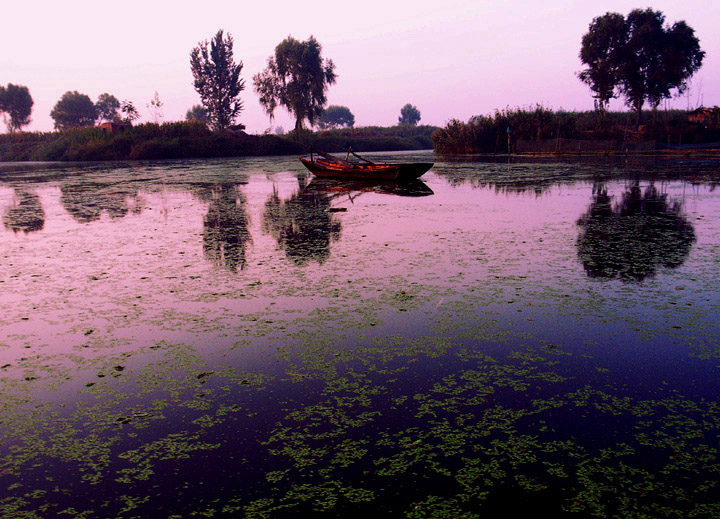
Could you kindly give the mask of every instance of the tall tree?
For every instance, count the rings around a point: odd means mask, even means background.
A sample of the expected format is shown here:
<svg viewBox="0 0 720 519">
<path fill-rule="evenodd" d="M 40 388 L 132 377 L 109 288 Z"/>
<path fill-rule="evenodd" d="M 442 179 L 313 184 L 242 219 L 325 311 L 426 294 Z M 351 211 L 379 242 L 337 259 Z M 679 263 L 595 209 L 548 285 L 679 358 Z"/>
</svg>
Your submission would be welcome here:
<svg viewBox="0 0 720 519">
<path fill-rule="evenodd" d="M 349 108 L 342 106 L 330 105 L 319 115 L 318 126 L 322 129 L 341 127 L 352 127 L 355 123 L 355 118 Z"/>
<path fill-rule="evenodd" d="M 597 108 L 604 111 L 607 107 L 611 98 L 615 98 L 615 92 L 619 79 L 619 69 L 627 38 L 627 27 L 623 16 L 616 13 L 608 13 L 592 20 L 588 32 L 583 36 L 580 59 L 587 67 L 578 74 L 581 81 L 587 84 L 594 93 Z"/>
<path fill-rule="evenodd" d="M 67 91 L 56 104 L 50 114 L 55 122 L 55 128 L 61 130 L 78 127 L 88 126 L 92 126 L 97 118 L 97 110 L 95 105 L 87 95 L 74 91 Z"/>
<path fill-rule="evenodd" d="M 119 111 L 121 107 L 119 100 L 114 96 L 108 93 L 104 93 L 99 96 L 95 105 L 99 118 L 108 122 L 117 121 L 120 119 Z"/>
<path fill-rule="evenodd" d="M 281 105 L 296 117 L 295 130 L 297 135 L 302 129 L 304 120 L 307 119 L 311 127 L 321 114 L 327 101 L 326 95 L 329 86 L 336 82 L 335 66 L 331 60 L 321 58 L 322 47 L 313 36 L 303 42 L 297 40 L 290 36 L 276 46 L 274 55 L 269 58 L 265 69 L 253 77 L 255 91 L 260 95 L 260 102 L 272 121 L 276 107 Z"/>
<path fill-rule="evenodd" d="M 398 120 L 398 125 L 406 125 L 415 126 L 419 122 L 421 118 L 421 114 L 417 107 L 409 103 L 401 107 L 401 114 Z"/>
<path fill-rule="evenodd" d="M 34 102 L 26 86 L 8 84 L 7 87 L 0 86 L 0 113 L 2 113 L 9 132 L 13 133 L 31 122 L 30 116 Z"/>
<path fill-rule="evenodd" d="M 670 98 L 674 90 L 680 95 L 687 89 L 690 79 L 701 66 L 705 53 L 700 48 L 699 41 L 694 32 L 684 21 L 677 22 L 671 27 L 666 25 L 662 12 L 649 9 L 635 9 L 625 18 L 616 13 L 607 13 L 601 17 L 594 19 L 583 39 L 580 57 L 587 68 L 580 72 L 579 77 L 590 86 L 599 102 L 605 106 L 612 93 L 618 92 L 625 97 L 626 104 L 636 112 L 636 125 L 639 125 L 643 105 L 647 101 L 654 111 L 663 99 Z"/>
<path fill-rule="evenodd" d="M 194 85 L 208 114 L 211 125 L 215 130 L 223 130 L 232 124 L 243 108 L 242 102 L 239 98 L 240 92 L 245 88 L 245 81 L 239 77 L 243 66 L 242 60 L 236 64 L 233 57 L 233 39 L 231 35 L 223 36 L 223 30 L 219 30 L 210 42 L 206 41 L 200 43 L 191 51 L 190 62 L 194 80 Z"/>
</svg>

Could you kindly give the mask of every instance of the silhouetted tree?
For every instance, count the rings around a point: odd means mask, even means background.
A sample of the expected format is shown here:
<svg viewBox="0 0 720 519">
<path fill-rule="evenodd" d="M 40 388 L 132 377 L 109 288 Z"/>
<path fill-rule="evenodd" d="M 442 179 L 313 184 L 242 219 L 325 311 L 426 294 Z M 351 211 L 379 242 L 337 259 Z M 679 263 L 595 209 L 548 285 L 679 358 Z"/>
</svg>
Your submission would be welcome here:
<svg viewBox="0 0 720 519">
<path fill-rule="evenodd" d="M 208 123 L 209 119 L 208 114 L 205 108 L 201 105 L 193 105 L 186 113 L 186 121 L 198 121 Z"/>
<path fill-rule="evenodd" d="M 123 115 L 122 121 L 131 123 L 139 118 L 140 114 L 132 102 L 128 100 L 125 100 L 121 103 L 120 110 Z"/>
<path fill-rule="evenodd" d="M 320 115 L 318 122 L 318 126 L 323 129 L 342 127 L 350 127 L 354 126 L 355 122 L 354 116 L 348 108 L 344 106 L 340 106 L 330 105 Z"/>
<path fill-rule="evenodd" d="M 578 74 L 581 81 L 587 84 L 594 93 L 596 100 L 596 108 L 605 110 L 610 100 L 616 96 L 615 91 L 619 82 L 620 68 L 623 54 L 627 39 L 627 28 L 624 17 L 617 13 L 607 13 L 604 15 L 596 18 L 591 22 L 588 32 L 583 36 L 580 54 L 580 59 L 587 67 Z"/>
<path fill-rule="evenodd" d="M 121 107 L 120 101 L 114 96 L 108 93 L 104 93 L 99 96 L 95 106 L 99 119 L 107 121 L 119 121 L 120 119 L 119 111 Z"/>
<path fill-rule="evenodd" d="M 642 108 L 646 100 L 654 111 L 662 100 L 671 97 L 673 89 L 680 95 L 687 89 L 689 80 L 701 66 L 705 53 L 700 49 L 699 42 L 692 29 L 683 21 L 677 22 L 670 27 L 664 24 L 665 18 L 662 12 L 649 9 L 631 11 L 626 19 L 616 13 L 609 13 L 594 19 L 583 39 L 580 57 L 587 68 L 580 72 L 579 77 L 590 86 L 599 102 L 604 106 L 610 98 L 610 93 L 617 91 L 625 97 L 627 105 L 636 112 L 636 126 L 640 123 Z"/>
<path fill-rule="evenodd" d="M 417 107 L 409 103 L 401 107 L 401 113 L 398 119 L 398 125 L 406 125 L 415 126 L 419 122 L 421 118 L 421 114 Z"/>
<path fill-rule="evenodd" d="M 87 95 L 74 91 L 68 91 L 62 96 L 53 109 L 50 114 L 55 121 L 54 125 L 56 129 L 63 130 L 71 128 L 87 126 L 92 126 L 97 118 L 97 110 L 95 105 Z"/>
<path fill-rule="evenodd" d="M 31 122 L 30 116 L 32 112 L 33 100 L 26 86 L 8 84 L 7 87 L 0 86 L 0 113 L 2 113 L 9 132 L 13 133 Z"/>
<path fill-rule="evenodd" d="M 336 82 L 335 68 L 331 59 L 323 60 L 321 55 L 322 47 L 313 36 L 302 43 L 290 36 L 276 46 L 274 55 L 269 58 L 265 69 L 253 77 L 254 87 L 260 97 L 259 101 L 272 121 L 277 106 L 283 106 L 296 117 L 295 131 L 297 135 L 302 129 L 304 120 L 307 119 L 311 127 L 320 115 L 327 100 L 326 95 L 328 87 Z"/>
<path fill-rule="evenodd" d="M 200 43 L 191 51 L 190 62 L 194 80 L 194 87 L 200 96 L 204 107 L 206 108 L 211 126 L 216 130 L 223 130 L 232 124 L 241 111 L 243 106 L 239 96 L 245 85 L 245 81 L 239 77 L 243 66 L 242 60 L 236 64 L 233 57 L 233 38 L 229 33 L 225 39 L 223 35 L 223 30 L 219 30 L 210 42 L 206 41 Z"/>
</svg>

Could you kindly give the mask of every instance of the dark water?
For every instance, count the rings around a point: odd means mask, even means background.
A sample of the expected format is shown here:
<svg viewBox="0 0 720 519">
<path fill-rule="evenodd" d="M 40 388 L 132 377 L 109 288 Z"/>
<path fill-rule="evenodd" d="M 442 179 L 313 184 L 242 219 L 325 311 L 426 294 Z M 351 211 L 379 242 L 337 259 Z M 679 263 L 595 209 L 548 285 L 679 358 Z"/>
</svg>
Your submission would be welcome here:
<svg viewBox="0 0 720 519">
<path fill-rule="evenodd" d="M 717 162 L 652 159 L 472 161 L 434 159 L 437 165 L 414 184 L 343 184 L 313 180 L 294 157 L 117 165 L 0 165 L 0 517 L 368 517 L 502 517 L 547 512 L 559 517 L 718 517 L 720 513 L 720 314 L 717 284 L 720 269 L 720 166 Z M 400 159 L 428 161 L 428 154 L 407 154 Z"/>
</svg>

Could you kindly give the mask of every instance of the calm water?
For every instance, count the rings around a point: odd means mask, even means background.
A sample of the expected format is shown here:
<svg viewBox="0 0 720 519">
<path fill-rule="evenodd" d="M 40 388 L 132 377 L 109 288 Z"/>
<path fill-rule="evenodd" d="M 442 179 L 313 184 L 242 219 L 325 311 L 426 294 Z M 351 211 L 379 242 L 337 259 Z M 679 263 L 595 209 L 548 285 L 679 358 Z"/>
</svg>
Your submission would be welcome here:
<svg viewBox="0 0 720 519">
<path fill-rule="evenodd" d="M 546 511 L 557 517 L 718 517 L 720 513 L 720 295 L 720 163 L 709 161 L 629 160 L 441 161 L 414 185 L 337 184 L 313 180 L 294 157 L 111 165 L 0 165 L 0 517 L 368 517 L 502 517 Z M 423 153 L 400 155 L 402 160 L 434 160 Z"/>
</svg>

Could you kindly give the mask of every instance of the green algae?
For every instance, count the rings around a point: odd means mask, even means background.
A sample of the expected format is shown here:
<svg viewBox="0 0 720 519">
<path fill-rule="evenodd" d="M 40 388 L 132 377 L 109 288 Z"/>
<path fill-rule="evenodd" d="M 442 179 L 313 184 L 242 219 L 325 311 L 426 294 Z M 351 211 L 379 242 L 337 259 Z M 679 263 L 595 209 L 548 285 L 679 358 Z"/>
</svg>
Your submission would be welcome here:
<svg viewBox="0 0 720 519">
<path fill-rule="evenodd" d="M 169 495 L 179 501 L 163 511 L 170 517 L 278 517 L 316 513 L 331 517 L 358 510 L 384 515 L 388 510 L 407 517 L 481 517 L 508 503 L 539 496 L 552 499 L 552 511 L 599 517 L 712 517 L 717 514 L 719 408 L 716 400 L 698 397 L 689 385 L 648 380 L 641 389 L 605 349 L 620 343 L 653 347 L 663 340 L 681 352 L 676 358 L 717 359 L 716 301 L 706 288 L 716 278 L 717 247 L 696 248 L 688 260 L 694 268 L 674 271 L 672 290 L 650 278 L 638 287 L 580 278 L 573 236 L 575 220 L 511 230 L 506 235 L 472 228 L 481 218 L 440 230 L 430 239 L 420 232 L 403 231 L 374 243 L 364 221 L 374 222 L 377 199 L 364 206 L 361 198 L 353 208 L 357 220 L 342 219 L 342 229 L 317 256 L 304 256 L 298 268 L 292 258 L 263 251 L 261 237 L 253 241 L 264 267 L 255 264 L 248 248 L 248 272 L 203 271 L 192 264 L 192 237 L 183 244 L 181 260 L 173 261 L 164 247 L 154 250 L 143 276 L 123 264 L 93 266 L 90 288 L 61 275 L 43 304 L 70 347 L 59 354 L 42 349 L 52 342 L 28 330 L 7 335 L 3 347 L 30 349 L 3 368 L 0 428 L 8 445 L 0 454 L 0 480 L 10 495 L 0 501 L 2 517 L 144 517 Z M 231 484 L 203 489 L 193 474 Z M 5 305 L 9 321 L 20 322 L 21 310 Z M 12 294 L 24 278 L 2 280 Z M 584 331 L 581 337 L 559 333 L 567 327 Z M 247 188 L 247 211 L 265 202 L 256 203 Z M 390 250 L 408 261 L 395 268 Z M 144 284 L 125 287 L 130 273 Z M 651 350 L 637 347 L 637 354 L 652 360 Z M 84 299 L 106 301 L 92 308 Z M 217 474 L 207 467 L 227 463 Z M 439 198 L 443 185 L 433 178 Z M 30 284 L 28 299 L 38 295 Z M 75 308 L 88 311 L 76 319 Z M 249 481 L 233 479 L 247 472 Z"/>
</svg>

